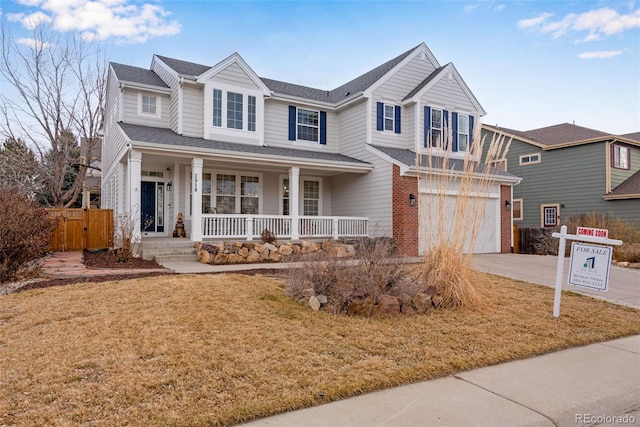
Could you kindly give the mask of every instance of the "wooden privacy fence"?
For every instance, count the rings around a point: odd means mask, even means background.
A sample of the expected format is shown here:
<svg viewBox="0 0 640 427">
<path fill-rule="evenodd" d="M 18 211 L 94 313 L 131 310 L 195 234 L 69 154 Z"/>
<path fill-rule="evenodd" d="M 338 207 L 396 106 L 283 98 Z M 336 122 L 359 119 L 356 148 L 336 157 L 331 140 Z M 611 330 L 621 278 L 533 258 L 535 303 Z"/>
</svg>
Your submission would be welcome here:
<svg viewBox="0 0 640 427">
<path fill-rule="evenodd" d="M 111 247 L 113 243 L 114 230 L 113 211 L 109 209 L 67 209 L 52 208 L 47 209 L 48 215 L 58 221 L 50 249 L 54 251 L 70 251 L 87 249 L 90 250 Z"/>
</svg>

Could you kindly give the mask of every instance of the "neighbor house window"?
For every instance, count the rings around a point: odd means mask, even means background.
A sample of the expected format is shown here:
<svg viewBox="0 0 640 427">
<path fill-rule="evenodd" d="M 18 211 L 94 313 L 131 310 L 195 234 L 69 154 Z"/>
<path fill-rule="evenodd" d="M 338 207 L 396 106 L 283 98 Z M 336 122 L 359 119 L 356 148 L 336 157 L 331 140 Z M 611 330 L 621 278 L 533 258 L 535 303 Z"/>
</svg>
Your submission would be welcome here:
<svg viewBox="0 0 640 427">
<path fill-rule="evenodd" d="M 303 185 L 303 215 L 315 216 L 319 215 L 320 187 L 319 181 L 311 180 L 304 180 Z"/>
<path fill-rule="evenodd" d="M 523 199 L 513 199 L 512 204 L 512 211 L 513 219 L 516 220 L 523 220 Z"/>
<path fill-rule="evenodd" d="M 624 146 L 617 145 L 613 145 L 612 148 L 613 153 L 612 160 L 612 165 L 614 168 L 625 169 L 630 169 L 630 151 L 628 147 Z"/>
<path fill-rule="evenodd" d="M 519 157 L 519 165 L 525 165 L 541 163 L 541 155 L 538 153 L 535 154 L 523 155 Z"/>
<path fill-rule="evenodd" d="M 442 148 L 442 135 L 443 117 L 442 110 L 433 108 L 431 109 L 430 126 L 431 131 L 430 136 L 430 141 L 431 147 Z"/>
<path fill-rule="evenodd" d="M 243 95 L 239 93 L 229 92 L 227 94 L 227 127 L 233 129 L 243 129 Z"/>
<path fill-rule="evenodd" d="M 315 111 L 298 108 L 297 113 L 297 139 L 308 141 L 318 142 L 319 138 L 319 112 Z"/>
<path fill-rule="evenodd" d="M 548 206 L 541 206 L 542 212 L 542 227 L 554 227 L 558 225 L 558 205 L 552 205 Z"/>
<path fill-rule="evenodd" d="M 248 130 L 251 131 L 256 131 L 256 97 L 254 96 L 248 96 Z"/>
<path fill-rule="evenodd" d="M 467 151 L 469 143 L 469 116 L 460 114 L 458 114 L 457 133 L 458 147 L 458 151 Z"/>
<path fill-rule="evenodd" d="M 213 95 L 213 126 L 222 127 L 222 91 L 214 88 Z"/>
</svg>

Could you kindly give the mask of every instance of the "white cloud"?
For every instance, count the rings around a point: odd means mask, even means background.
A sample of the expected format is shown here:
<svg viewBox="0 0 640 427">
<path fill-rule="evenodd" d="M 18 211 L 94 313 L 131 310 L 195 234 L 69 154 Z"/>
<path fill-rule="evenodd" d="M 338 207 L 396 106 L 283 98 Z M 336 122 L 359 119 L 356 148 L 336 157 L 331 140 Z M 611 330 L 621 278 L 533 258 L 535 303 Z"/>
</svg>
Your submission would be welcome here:
<svg viewBox="0 0 640 427">
<path fill-rule="evenodd" d="M 23 44 L 31 48 L 44 49 L 51 47 L 51 43 L 42 41 L 43 40 L 38 40 L 31 38 L 19 38 L 17 41 L 18 43 Z"/>
<path fill-rule="evenodd" d="M 601 40 L 612 35 L 617 34 L 635 28 L 640 28 L 640 9 L 632 10 L 626 14 L 622 14 L 611 8 L 607 7 L 593 10 L 579 14 L 571 13 L 559 20 L 550 21 L 552 14 L 544 13 L 534 18 L 522 20 L 518 21 L 518 27 L 522 29 L 533 29 L 538 30 L 543 33 L 551 33 L 555 39 L 571 31 L 576 32 L 589 32 L 586 36 L 578 41 L 583 42 Z M 633 3 L 628 5 L 633 8 Z"/>
<path fill-rule="evenodd" d="M 32 30 L 39 25 L 44 24 L 48 24 L 52 22 L 51 18 L 43 12 L 38 11 L 31 14 L 15 13 L 7 14 L 7 20 L 15 22 L 19 22 L 26 28 Z"/>
<path fill-rule="evenodd" d="M 536 17 L 527 19 L 524 19 L 517 22 L 517 26 L 522 29 L 525 29 L 538 26 L 540 25 L 549 18 L 554 15 L 550 13 L 542 13 Z"/>
<path fill-rule="evenodd" d="M 476 5 L 468 5 L 464 6 L 464 11 L 465 13 L 469 13 L 473 11 L 474 10 L 479 7 L 479 4 L 474 4 Z"/>
<path fill-rule="evenodd" d="M 496 12 L 500 12 L 505 9 L 506 6 L 504 4 L 500 4 L 494 8 L 495 13 Z"/>
<path fill-rule="evenodd" d="M 622 51 L 618 50 L 616 51 L 601 51 L 583 52 L 577 56 L 581 59 L 607 59 L 615 57 L 621 55 Z"/>
<path fill-rule="evenodd" d="M 38 6 L 40 10 L 30 15 L 23 15 L 19 20 L 23 26 L 29 28 L 29 22 L 25 21 L 28 16 L 33 16 L 37 14 L 42 23 L 51 24 L 53 28 L 59 31 L 79 31 L 85 40 L 98 40 L 115 39 L 116 41 L 128 43 L 144 42 L 153 37 L 171 35 L 179 33 L 181 29 L 180 24 L 170 19 L 171 13 L 165 10 L 162 6 L 155 4 L 134 2 L 130 0 L 19 0 L 24 4 Z"/>
</svg>

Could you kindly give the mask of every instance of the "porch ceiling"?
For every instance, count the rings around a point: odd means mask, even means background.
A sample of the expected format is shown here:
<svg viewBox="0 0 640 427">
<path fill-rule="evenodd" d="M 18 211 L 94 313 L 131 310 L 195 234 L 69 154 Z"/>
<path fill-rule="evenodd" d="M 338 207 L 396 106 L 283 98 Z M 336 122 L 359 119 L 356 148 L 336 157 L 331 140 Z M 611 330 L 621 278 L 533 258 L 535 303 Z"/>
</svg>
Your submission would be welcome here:
<svg viewBox="0 0 640 427">
<path fill-rule="evenodd" d="M 261 146 L 202 139 L 178 135 L 170 129 L 156 128 L 125 123 L 118 123 L 130 139 L 133 147 L 139 148 L 147 152 L 165 156 L 186 158 L 201 157 L 208 163 L 223 162 L 226 166 L 231 162 L 238 164 L 253 165 L 261 165 L 261 168 L 270 166 L 280 170 L 280 168 L 294 166 L 333 174 L 347 172 L 365 173 L 374 169 L 372 164 L 340 154 L 317 151 L 312 151 L 290 148 Z M 155 159 L 160 161 L 160 156 Z"/>
</svg>

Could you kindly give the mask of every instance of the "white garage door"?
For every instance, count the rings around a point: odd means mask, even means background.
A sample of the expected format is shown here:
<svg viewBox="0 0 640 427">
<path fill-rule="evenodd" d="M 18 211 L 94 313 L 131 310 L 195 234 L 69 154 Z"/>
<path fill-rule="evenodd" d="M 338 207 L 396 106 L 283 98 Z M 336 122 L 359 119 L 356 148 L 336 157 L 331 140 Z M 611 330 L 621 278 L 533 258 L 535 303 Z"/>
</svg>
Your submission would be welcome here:
<svg viewBox="0 0 640 427">
<path fill-rule="evenodd" d="M 455 240 L 465 242 L 465 253 L 469 251 L 471 220 L 466 218 L 471 216 L 478 209 L 470 208 L 464 209 L 465 213 L 455 217 L 455 206 L 456 200 L 455 196 L 439 196 L 422 193 L 420 199 L 420 214 L 419 252 L 421 256 L 428 245 L 443 237 L 450 241 L 454 238 L 455 233 L 465 233 Z M 499 199 L 495 197 L 482 199 L 473 197 L 469 200 L 469 204 L 485 204 L 484 212 L 478 212 L 481 215 L 477 237 L 473 247 L 473 253 L 495 253 L 500 252 L 500 236 Z M 446 222 L 438 227 L 439 218 L 446 218 Z M 445 197 L 444 201 L 440 203 L 440 197 Z"/>
</svg>

